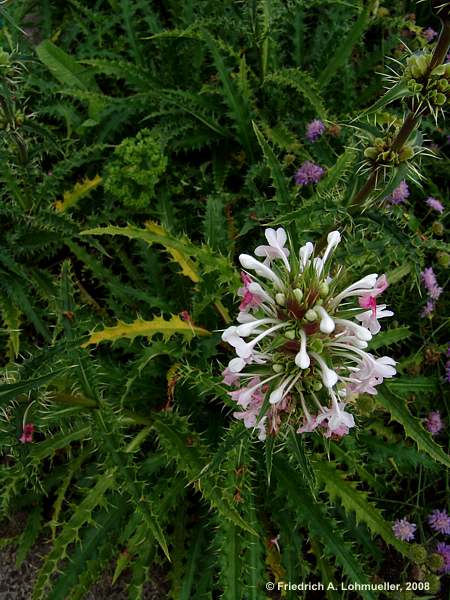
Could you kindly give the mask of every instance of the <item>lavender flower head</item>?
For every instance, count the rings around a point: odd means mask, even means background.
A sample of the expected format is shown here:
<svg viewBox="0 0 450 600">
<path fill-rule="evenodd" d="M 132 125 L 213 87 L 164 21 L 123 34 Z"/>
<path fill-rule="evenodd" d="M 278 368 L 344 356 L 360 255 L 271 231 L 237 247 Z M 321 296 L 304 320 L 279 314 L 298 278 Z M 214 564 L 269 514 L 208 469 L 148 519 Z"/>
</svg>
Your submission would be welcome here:
<svg viewBox="0 0 450 600">
<path fill-rule="evenodd" d="M 433 435 L 440 433 L 444 427 L 444 424 L 442 420 L 441 415 L 439 411 L 431 411 L 428 415 L 424 422 L 427 430 Z"/>
<path fill-rule="evenodd" d="M 414 539 L 416 529 L 416 525 L 403 518 L 395 521 L 392 527 L 392 529 L 396 538 L 403 541 L 410 541 Z"/>
<path fill-rule="evenodd" d="M 428 517 L 428 522 L 430 526 L 435 532 L 448 535 L 450 534 L 450 517 L 446 511 L 442 511 L 435 509 Z"/>
<path fill-rule="evenodd" d="M 422 282 L 423 282 L 426 289 L 429 297 L 434 300 L 437 300 L 443 291 L 441 287 L 438 285 L 435 274 L 432 267 L 429 267 L 424 269 L 421 273 Z"/>
<path fill-rule="evenodd" d="M 450 573 L 450 545 L 449 545 L 444 542 L 441 542 L 437 544 L 436 549 L 436 553 L 440 554 L 444 560 L 444 564 L 441 570 L 442 573 Z"/>
<path fill-rule="evenodd" d="M 324 134 L 325 130 L 325 126 L 322 121 L 316 119 L 312 121 L 307 125 L 306 133 L 306 137 L 309 141 L 314 142 Z"/>
<path fill-rule="evenodd" d="M 434 312 L 435 308 L 435 303 L 432 299 L 428 299 L 420 314 L 421 317 L 424 318 L 429 317 Z"/>
<path fill-rule="evenodd" d="M 410 191 L 408 186 L 405 180 L 402 180 L 398 186 L 393 191 L 391 195 L 386 198 L 388 202 L 395 205 L 399 204 L 405 201 L 410 195 Z"/>
<path fill-rule="evenodd" d="M 325 170 L 320 166 L 309 161 L 305 161 L 301 166 L 295 173 L 294 177 L 296 184 L 302 186 L 318 182 L 324 174 Z"/>
<path fill-rule="evenodd" d="M 426 201 L 426 204 L 431 208 L 438 212 L 438 213 L 442 214 L 444 210 L 444 207 L 442 203 L 438 200 L 432 197 L 428 197 Z"/>
<path fill-rule="evenodd" d="M 430 42 L 437 36 L 437 32 L 430 27 L 429 27 L 423 31 L 422 34 L 428 42 Z"/>
</svg>

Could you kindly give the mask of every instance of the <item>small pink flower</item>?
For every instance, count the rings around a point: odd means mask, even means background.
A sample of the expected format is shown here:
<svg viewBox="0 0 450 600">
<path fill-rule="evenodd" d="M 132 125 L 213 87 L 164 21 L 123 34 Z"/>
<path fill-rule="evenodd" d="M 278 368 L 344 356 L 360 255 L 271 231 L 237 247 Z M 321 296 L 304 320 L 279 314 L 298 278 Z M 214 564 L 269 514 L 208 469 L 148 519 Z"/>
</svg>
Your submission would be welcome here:
<svg viewBox="0 0 450 600">
<path fill-rule="evenodd" d="M 243 311 L 249 310 L 253 308 L 257 308 L 261 304 L 262 300 L 258 295 L 251 292 L 248 288 L 252 281 L 251 277 L 244 272 L 241 272 L 241 279 L 243 283 L 243 287 L 239 288 L 237 294 L 242 297 L 242 301 L 239 307 L 240 310 Z"/>
<path fill-rule="evenodd" d="M 33 442 L 34 424 L 30 423 L 26 423 L 23 427 L 23 431 L 22 434 L 19 439 L 21 443 L 29 443 Z"/>
<path fill-rule="evenodd" d="M 430 42 L 437 36 L 437 32 L 430 27 L 428 27 L 428 28 L 422 31 L 422 34 L 428 42 Z"/>
<path fill-rule="evenodd" d="M 181 319 L 188 322 L 191 322 L 191 317 L 188 311 L 184 310 L 180 313 L 180 315 Z"/>
<path fill-rule="evenodd" d="M 371 309 L 374 317 L 375 317 L 377 312 L 377 308 L 376 297 L 382 293 L 387 289 L 388 285 L 387 279 L 385 274 L 382 274 L 376 281 L 374 288 L 368 294 L 364 294 L 359 297 L 359 304 L 361 308 Z"/>
</svg>

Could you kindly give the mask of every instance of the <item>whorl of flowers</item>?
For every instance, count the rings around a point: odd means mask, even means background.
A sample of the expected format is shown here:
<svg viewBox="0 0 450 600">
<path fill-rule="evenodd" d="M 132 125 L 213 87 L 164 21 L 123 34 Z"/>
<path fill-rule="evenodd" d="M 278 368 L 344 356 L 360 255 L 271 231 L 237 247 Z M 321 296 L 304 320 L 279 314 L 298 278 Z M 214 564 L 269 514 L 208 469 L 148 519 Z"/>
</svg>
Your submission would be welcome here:
<svg viewBox="0 0 450 600">
<path fill-rule="evenodd" d="M 246 427 L 259 429 L 259 440 L 276 433 L 285 419 L 294 424 L 298 433 L 310 432 L 318 428 L 328 437 L 346 435 L 355 424 L 353 416 L 345 410 L 347 403 L 359 393 L 376 394 L 376 386 L 396 373 L 394 360 L 387 356 L 376 358 L 366 351 L 368 343 L 380 330 L 379 319 L 394 314 L 383 304 L 377 305 L 377 298 L 387 287 L 387 277 L 370 274 L 349 285 L 343 268 L 332 269 L 331 257 L 342 237 L 337 230 L 329 233 L 327 248 L 319 255 L 315 255 L 314 245 L 308 241 L 296 254 L 283 228 L 265 230 L 267 245 L 258 246 L 255 251 L 256 257 L 241 253 L 239 260 L 245 271 L 241 274 L 243 285 L 237 292 L 242 299 L 236 325 L 228 327 L 222 334 L 222 339 L 234 348 L 236 355 L 229 363 L 223 374 L 225 384 L 237 388 L 229 393 L 240 409 L 234 416 L 243 420 Z"/>
</svg>

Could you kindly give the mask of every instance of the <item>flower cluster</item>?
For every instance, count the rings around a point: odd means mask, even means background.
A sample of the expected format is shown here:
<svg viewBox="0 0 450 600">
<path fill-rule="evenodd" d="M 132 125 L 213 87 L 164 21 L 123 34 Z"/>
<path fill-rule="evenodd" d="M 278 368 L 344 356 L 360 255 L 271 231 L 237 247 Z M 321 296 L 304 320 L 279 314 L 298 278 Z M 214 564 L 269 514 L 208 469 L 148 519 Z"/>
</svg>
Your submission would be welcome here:
<svg viewBox="0 0 450 600">
<path fill-rule="evenodd" d="M 421 316 L 424 317 L 428 316 L 434 311 L 436 302 L 440 296 L 443 290 L 438 284 L 435 274 L 432 267 L 429 267 L 424 269 L 421 273 L 421 278 L 425 288 L 427 292 L 428 299 L 426 304 L 422 311 Z"/>
<path fill-rule="evenodd" d="M 394 360 L 387 356 L 376 358 L 366 351 L 369 340 L 380 331 L 379 319 L 393 315 L 384 304 L 377 304 L 377 298 L 387 287 L 387 277 L 370 274 L 350 285 L 346 285 L 347 276 L 342 267 L 332 271 L 331 257 L 341 239 L 339 232 L 333 231 L 328 235 L 326 248 L 320 256 L 315 256 L 314 245 L 308 241 L 296 254 L 283 228 L 265 230 L 267 245 L 258 246 L 255 251 L 256 258 L 247 254 L 240 255 L 239 260 L 245 270 L 242 274 L 243 285 L 238 291 L 241 301 L 237 324 L 229 327 L 223 332 L 222 339 L 234 348 L 236 354 L 223 373 L 225 384 L 237 388 L 229 393 L 240 409 L 234 416 L 243 420 L 246 427 L 258 429 L 260 440 L 277 433 L 283 420 L 288 420 L 298 427 L 298 434 L 320 429 L 327 438 L 345 436 L 355 424 L 353 416 L 345 410 L 347 404 L 359 393 L 376 394 L 376 386 L 396 373 Z"/>
<path fill-rule="evenodd" d="M 444 207 L 442 203 L 438 200 L 432 197 L 428 197 L 426 200 L 426 204 L 431 208 L 441 214 L 443 213 L 444 209 Z"/>
<path fill-rule="evenodd" d="M 432 435 L 436 435 L 440 433 L 444 427 L 444 423 L 443 423 L 441 415 L 439 411 L 431 411 L 425 420 L 425 427 Z"/>
<path fill-rule="evenodd" d="M 398 186 L 394 189 L 390 196 L 387 196 L 386 199 L 389 203 L 397 205 L 404 202 L 408 198 L 410 194 L 409 188 L 405 180 L 402 180 Z"/>
<path fill-rule="evenodd" d="M 414 539 L 417 526 L 406 519 L 402 518 L 395 521 L 392 527 L 394 535 L 399 539 L 403 541 L 411 541 Z"/>
<path fill-rule="evenodd" d="M 309 141 L 314 142 L 322 136 L 325 131 L 325 126 L 322 121 L 316 119 L 307 124 L 306 132 L 305 136 Z"/>
<path fill-rule="evenodd" d="M 34 428 L 34 424 L 30 423 L 25 423 L 23 426 L 22 434 L 19 439 L 21 443 L 32 443 L 33 441 Z"/>
<path fill-rule="evenodd" d="M 321 179 L 325 172 L 323 168 L 316 164 L 309 161 L 305 161 L 296 172 L 294 176 L 294 179 L 297 185 L 302 186 L 311 184 L 316 183 Z"/>
</svg>

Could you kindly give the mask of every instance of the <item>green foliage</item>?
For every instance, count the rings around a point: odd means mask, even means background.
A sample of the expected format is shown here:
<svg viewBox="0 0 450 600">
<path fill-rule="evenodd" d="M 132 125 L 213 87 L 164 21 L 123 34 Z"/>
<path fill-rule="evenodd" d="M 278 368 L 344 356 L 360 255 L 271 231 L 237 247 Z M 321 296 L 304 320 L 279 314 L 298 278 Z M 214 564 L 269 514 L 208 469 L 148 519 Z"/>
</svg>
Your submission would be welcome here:
<svg viewBox="0 0 450 600">
<path fill-rule="evenodd" d="M 149 129 L 143 129 L 133 138 L 125 138 L 116 148 L 106 169 L 104 182 L 105 190 L 120 201 L 125 207 L 145 209 L 155 196 L 155 188 L 166 169 L 168 162 L 167 158 L 163 153 L 161 142 Z"/>
<path fill-rule="evenodd" d="M 430 511 L 448 506 L 448 430 L 431 435 L 426 429 L 428 413 L 439 410 L 445 423 L 450 420 L 447 353 L 448 298 L 442 293 L 428 318 L 419 316 L 426 301 L 421 272 L 432 265 L 440 288 L 447 285 L 449 146 L 439 115 L 422 112 L 408 135 L 415 155 L 400 165 L 397 156 L 377 170 L 376 187 L 359 203 L 354 199 L 368 181 L 367 144 L 389 154 L 384 137 L 401 127 L 418 94 L 412 71 L 422 60 L 407 57 L 399 39 L 413 52 L 433 52 L 423 30 L 440 26 L 427 3 L 327 2 L 184 2 L 150 3 L 144 0 L 72 1 L 68 3 L 0 2 L 0 184 L 0 518 L 27 515 L 23 530 L 0 543 L 15 546 L 18 566 L 25 561 L 39 538 L 49 543 L 34 588 L 33 600 L 82 600 L 108 568 L 133 600 L 144 597 L 150 581 L 164 598 L 203 600 L 214 598 L 259 600 L 266 597 L 265 581 L 319 581 L 337 586 L 326 597 L 341 598 L 340 581 L 365 583 L 390 579 L 393 564 L 402 583 L 417 575 L 417 548 L 394 537 L 392 523 L 404 517 L 418 525 L 415 541 L 430 554 L 437 542 L 426 521 Z M 263 242 L 262 226 L 284 225 L 295 243 L 312 239 L 322 247 L 330 230 L 339 229 L 344 237 L 336 259 L 348 274 L 387 273 L 389 287 L 383 299 L 395 313 L 390 325 L 368 343 L 371 353 L 395 357 L 398 373 L 372 396 L 360 395 L 348 404 L 358 426 L 343 438 L 327 440 L 316 432 L 300 437 L 292 426 L 261 442 L 232 415 L 237 407 L 220 375 L 231 356 L 220 335 L 241 301 L 238 255 Z M 297 186 L 294 172 L 308 159 L 326 171 L 318 184 Z M 446 69 L 438 65 L 429 83 L 432 98 L 442 101 Z M 405 178 L 411 195 L 398 206 L 385 200 Z M 316 142 L 306 139 L 306 127 L 314 119 L 322 120 L 326 130 Z M 398 61 L 388 91 L 379 73 L 388 71 L 388 57 Z M 444 203 L 442 215 L 424 202 L 430 195 Z M 32 442 L 21 442 L 24 425 L 33 424 Z M 363 590 L 363 599 L 381 598 L 377 591 Z M 420 576 L 432 578 L 428 566 L 420 565 Z M 292 589 L 282 597 L 298 597 Z"/>
</svg>

